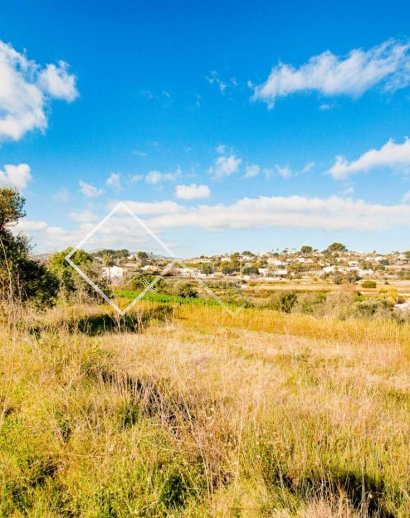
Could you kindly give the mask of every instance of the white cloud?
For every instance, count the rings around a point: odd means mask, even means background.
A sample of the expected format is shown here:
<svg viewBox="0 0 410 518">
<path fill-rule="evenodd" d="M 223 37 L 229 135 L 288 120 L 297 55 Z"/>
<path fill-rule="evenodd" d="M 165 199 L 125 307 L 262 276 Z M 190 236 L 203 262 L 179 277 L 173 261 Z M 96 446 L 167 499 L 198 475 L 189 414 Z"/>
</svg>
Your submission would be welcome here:
<svg viewBox="0 0 410 518">
<path fill-rule="evenodd" d="M 144 178 L 144 176 L 142 175 L 134 175 L 132 176 L 131 177 L 131 181 L 134 182 L 139 182 L 143 180 Z"/>
<path fill-rule="evenodd" d="M 180 212 L 185 212 L 186 208 L 171 200 L 165 200 L 167 201 L 155 202 L 149 202 L 127 201 L 126 206 L 136 214 L 140 216 L 146 215 L 161 214 L 170 214 Z M 117 206 L 117 202 L 111 202 L 109 205 L 109 209 L 112 209 Z"/>
<path fill-rule="evenodd" d="M 403 171 L 407 171 L 410 166 L 410 140 L 406 137 L 402 144 L 396 144 L 391 139 L 379 149 L 372 149 L 364 153 L 357 159 L 350 162 L 343 156 L 337 156 L 334 164 L 328 171 L 335 180 L 342 180 L 353 174 L 369 170 L 380 167 L 384 167 L 391 168 L 395 167 Z"/>
<path fill-rule="evenodd" d="M 319 109 L 322 111 L 327 111 L 331 110 L 334 106 L 333 104 L 327 103 L 322 103 L 321 105 L 320 103 Z"/>
<path fill-rule="evenodd" d="M 247 178 L 253 178 L 259 175 L 259 174 L 261 170 L 260 166 L 256 164 L 251 164 L 246 167 L 246 169 L 244 177 Z"/>
<path fill-rule="evenodd" d="M 144 157 L 148 156 L 148 153 L 137 149 L 132 151 L 132 154 L 139 157 Z"/>
<path fill-rule="evenodd" d="M 70 212 L 68 216 L 71 220 L 82 223 L 88 223 L 97 221 L 101 218 L 90 209 L 84 209 L 86 210 L 75 212 Z"/>
<path fill-rule="evenodd" d="M 210 196 L 210 188 L 206 185 L 198 185 L 193 183 L 189 185 L 177 185 L 175 190 L 175 194 L 177 198 L 187 200 L 206 198 Z"/>
<path fill-rule="evenodd" d="M 209 168 L 209 172 L 216 178 L 221 178 L 227 176 L 229 176 L 234 173 L 237 172 L 242 161 L 239 157 L 238 159 L 234 154 L 227 156 L 223 155 L 219 156 L 215 159 L 214 165 Z"/>
<path fill-rule="evenodd" d="M 403 199 L 403 203 L 410 203 L 410 191 L 408 191 L 404 194 Z"/>
<path fill-rule="evenodd" d="M 17 224 L 13 229 L 16 232 L 28 232 L 26 233 L 42 231 L 46 229 L 47 229 L 48 225 L 45 221 L 39 221 L 24 219 L 20 219 Z"/>
<path fill-rule="evenodd" d="M 47 65 L 43 69 L 36 63 L 14 49 L 9 45 L 0 41 L 0 140 L 8 139 L 18 140 L 29 131 L 37 129 L 43 131 L 47 128 L 47 119 L 46 112 L 52 99 L 63 99 L 71 102 L 78 94 L 75 85 L 76 80 L 75 76 L 68 73 L 68 65 L 64 62 L 60 62 L 56 65 Z"/>
<path fill-rule="evenodd" d="M 198 227 L 209 230 L 240 229 L 250 228 L 279 227 L 317 228 L 321 229 L 371 231 L 401 225 L 410 226 L 410 205 L 391 205 L 369 204 L 361 200 L 355 200 L 333 196 L 325 199 L 300 196 L 277 196 L 269 197 L 261 196 L 257 198 L 243 198 L 230 205 L 217 204 L 212 206 L 202 205 L 168 214 L 160 215 L 148 221 L 149 225 L 157 229 L 162 229 L 176 227 Z"/>
<path fill-rule="evenodd" d="M 19 190 L 23 190 L 27 187 L 28 183 L 31 179 L 31 170 L 28 164 L 23 163 L 16 165 L 7 164 L 4 166 L 4 170 L 0 170 L 0 187 L 5 187 L 14 188 Z"/>
<path fill-rule="evenodd" d="M 48 64 L 45 69 L 40 72 L 38 82 L 44 92 L 57 99 L 61 99 L 69 102 L 72 101 L 78 97 L 78 92 L 76 88 L 76 77 L 73 75 L 68 73 L 68 64 L 63 61 L 59 61 L 57 66 L 53 64 Z"/>
<path fill-rule="evenodd" d="M 90 198 L 95 198 L 101 196 L 103 192 L 103 190 L 96 187 L 91 184 L 85 182 L 81 180 L 79 182 L 80 187 L 80 191 L 85 197 Z"/>
<path fill-rule="evenodd" d="M 151 171 L 146 175 L 145 179 L 147 184 L 153 185 L 157 185 L 163 182 L 170 182 L 174 181 L 179 177 L 181 173 L 180 169 L 178 169 L 174 172 L 166 173 L 156 170 Z"/>
<path fill-rule="evenodd" d="M 382 84 L 385 90 L 394 90 L 408 85 L 410 81 L 410 58 L 409 54 L 410 44 L 391 39 L 366 51 L 359 49 L 352 49 L 347 56 L 341 57 L 327 51 L 312 57 L 304 64 L 297 68 L 287 64 L 280 63 L 273 68 L 266 82 L 254 87 L 253 99 L 265 101 L 272 108 L 277 98 L 287 96 L 299 92 L 310 92 L 315 91 L 325 96 L 347 95 L 353 97 L 358 97 L 378 83 Z"/>
<path fill-rule="evenodd" d="M 316 228 L 330 230 L 374 231 L 403 226 L 410 228 L 410 204 L 393 205 L 370 204 L 358 199 L 353 199 L 336 196 L 325 198 L 298 196 L 262 196 L 255 198 L 242 198 L 228 205 L 220 204 L 210 205 L 184 206 L 170 200 L 152 203 L 146 202 L 126 201 L 127 206 L 141 217 L 145 215 L 144 222 L 158 235 L 165 236 L 169 228 L 198 228 L 207 231 L 222 231 L 227 229 L 280 228 Z M 85 211 L 82 217 L 78 214 L 79 227 L 73 230 L 69 230 L 39 222 L 24 221 L 18 229 L 24 229 L 32 234 L 35 242 L 40 242 L 43 250 L 53 250 L 77 243 L 94 228 L 93 215 Z M 148 239 L 144 232 L 126 212 L 117 214 L 103 226 L 93 240 L 87 244 L 91 247 L 106 247 L 135 245 Z"/>
<path fill-rule="evenodd" d="M 287 166 L 283 166 L 275 165 L 275 168 L 279 176 L 280 176 L 285 179 L 287 179 L 293 176 L 293 171 Z"/>
<path fill-rule="evenodd" d="M 112 173 L 107 179 L 106 181 L 106 185 L 111 188 L 115 191 L 119 192 L 122 188 L 121 183 L 121 179 L 120 174 L 116 173 Z"/>
<path fill-rule="evenodd" d="M 238 84 L 236 78 L 232 77 L 227 81 L 222 81 L 219 77 L 217 71 L 214 70 L 209 73 L 209 75 L 205 77 L 209 84 L 213 84 L 217 85 L 221 93 L 224 94 L 227 89 L 228 88 L 232 87 L 236 87 Z"/>
</svg>

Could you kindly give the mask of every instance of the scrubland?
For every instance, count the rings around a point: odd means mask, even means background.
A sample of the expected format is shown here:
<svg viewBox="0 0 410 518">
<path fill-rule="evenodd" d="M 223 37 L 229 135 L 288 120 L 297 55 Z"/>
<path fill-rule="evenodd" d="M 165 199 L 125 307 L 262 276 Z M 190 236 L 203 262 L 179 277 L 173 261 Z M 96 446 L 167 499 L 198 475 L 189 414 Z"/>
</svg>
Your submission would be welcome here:
<svg viewBox="0 0 410 518">
<path fill-rule="evenodd" d="M 410 515 L 410 324 L 391 320 L 341 319 L 281 313 L 268 309 L 239 309 L 234 317 L 218 306 L 142 303 L 125 319 L 115 318 L 105 306 L 60 306 L 41 314 L 17 310 L 1 323 L 0 426 L 0 516 L 77 517 L 178 516 L 185 517 L 406 517 Z"/>
</svg>

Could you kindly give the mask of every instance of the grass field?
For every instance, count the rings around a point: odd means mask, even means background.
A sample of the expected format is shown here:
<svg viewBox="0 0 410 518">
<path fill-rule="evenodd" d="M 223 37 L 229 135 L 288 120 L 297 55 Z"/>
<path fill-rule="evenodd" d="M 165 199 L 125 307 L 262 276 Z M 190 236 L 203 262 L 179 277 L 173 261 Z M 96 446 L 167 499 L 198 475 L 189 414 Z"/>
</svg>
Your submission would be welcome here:
<svg viewBox="0 0 410 518">
<path fill-rule="evenodd" d="M 53 516 L 120 517 L 124 516 L 249 517 L 406 517 L 410 515 L 410 325 L 388 320 L 345 320 L 279 313 L 266 309 L 241 309 L 235 319 L 218 306 L 154 300 L 139 303 L 137 314 L 119 320 L 103 306 L 60 306 L 42 315 L 11 315 L 1 326 L 0 427 L 1 516 Z"/>
</svg>

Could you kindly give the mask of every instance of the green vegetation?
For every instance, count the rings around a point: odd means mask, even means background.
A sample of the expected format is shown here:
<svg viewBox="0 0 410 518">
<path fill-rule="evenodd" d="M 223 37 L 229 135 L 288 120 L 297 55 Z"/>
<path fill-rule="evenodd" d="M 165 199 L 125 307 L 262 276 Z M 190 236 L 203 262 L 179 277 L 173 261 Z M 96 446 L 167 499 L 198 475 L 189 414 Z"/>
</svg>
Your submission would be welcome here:
<svg viewBox="0 0 410 518">
<path fill-rule="evenodd" d="M 11 229 L 25 214 L 23 209 L 25 201 L 15 190 L 3 188 L 0 192 L 0 300 L 9 304 L 16 300 L 23 302 L 32 301 L 39 307 L 52 305 L 57 295 L 58 286 L 57 279 L 42 265 L 29 258 L 30 247 L 28 239 L 22 234 L 13 233 Z"/>
</svg>

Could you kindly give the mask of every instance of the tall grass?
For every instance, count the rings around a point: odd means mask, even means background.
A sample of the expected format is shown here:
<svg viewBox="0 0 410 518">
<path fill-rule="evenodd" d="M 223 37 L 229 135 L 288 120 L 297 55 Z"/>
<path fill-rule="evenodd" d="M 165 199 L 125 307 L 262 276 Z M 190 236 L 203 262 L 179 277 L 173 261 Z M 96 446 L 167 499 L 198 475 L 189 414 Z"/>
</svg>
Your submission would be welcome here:
<svg viewBox="0 0 410 518">
<path fill-rule="evenodd" d="M 0 516 L 53 516 L 122 517 L 135 516 L 236 517 L 270 516 L 283 517 L 407 517 L 410 513 L 409 437 L 410 387 L 409 325 L 385 321 L 341 321 L 297 315 L 286 315 L 269 310 L 241 310 L 235 319 L 218 307 L 176 305 L 171 312 L 161 310 L 152 302 L 141 303 L 130 318 L 144 324 L 135 328 L 106 326 L 107 308 L 94 306 L 60 307 L 41 315 L 20 315 L 16 326 L 5 321 L 1 327 L 0 392 Z M 100 332 L 72 324 L 92 320 Z"/>
</svg>

